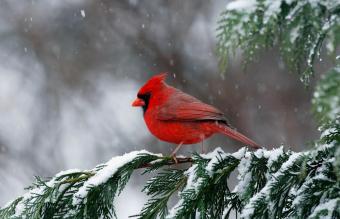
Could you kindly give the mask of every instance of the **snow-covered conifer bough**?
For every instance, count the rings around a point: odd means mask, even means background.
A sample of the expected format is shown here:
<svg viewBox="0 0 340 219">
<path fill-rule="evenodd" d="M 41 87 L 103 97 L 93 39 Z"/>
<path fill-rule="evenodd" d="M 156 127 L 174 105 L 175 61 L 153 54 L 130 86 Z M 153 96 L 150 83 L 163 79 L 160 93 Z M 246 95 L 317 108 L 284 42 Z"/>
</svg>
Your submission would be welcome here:
<svg viewBox="0 0 340 219">
<path fill-rule="evenodd" d="M 52 216 L 56 218 L 88 218 L 115 217 L 113 201 L 121 192 L 133 171 L 141 168 L 145 170 L 144 174 L 157 171 L 155 175 L 147 182 L 143 191 L 151 197 L 139 214 L 133 215 L 138 218 L 147 218 L 151 215 L 156 215 L 168 218 L 186 218 L 192 215 L 201 215 L 209 213 L 212 218 L 229 217 L 231 212 L 235 211 L 240 213 L 240 218 L 257 218 L 257 214 L 275 215 L 280 208 L 280 204 L 290 199 L 292 204 L 290 209 L 286 207 L 292 216 L 296 214 L 305 213 L 310 196 L 323 196 L 323 202 L 310 211 L 311 218 L 324 212 L 327 202 L 327 215 L 335 215 L 339 202 L 339 197 L 333 197 L 338 187 L 338 183 L 329 166 L 334 164 L 337 160 L 332 156 L 336 145 L 332 142 L 320 145 L 314 150 L 296 153 L 281 147 L 273 150 L 261 149 L 253 152 L 244 147 L 234 153 L 226 153 L 220 147 L 207 154 L 194 154 L 190 157 L 178 156 L 178 164 L 172 158 L 158 154 L 154 154 L 144 150 L 131 152 L 124 155 L 115 157 L 91 170 L 80 170 L 76 169 L 60 172 L 51 179 L 46 181 L 39 178 L 26 194 L 3 207 L 0 212 L 0 216 L 7 218 L 31 218 L 37 216 Z M 238 170 L 238 184 L 232 189 L 227 184 L 229 176 L 234 170 Z M 168 210 L 168 202 L 170 198 L 176 196 L 178 190 L 179 200 Z M 333 128 L 322 133 L 324 137 L 334 134 Z M 175 168 L 168 165 L 178 165 L 188 163 L 188 167 Z M 322 187 L 312 187 L 322 182 Z"/>
</svg>

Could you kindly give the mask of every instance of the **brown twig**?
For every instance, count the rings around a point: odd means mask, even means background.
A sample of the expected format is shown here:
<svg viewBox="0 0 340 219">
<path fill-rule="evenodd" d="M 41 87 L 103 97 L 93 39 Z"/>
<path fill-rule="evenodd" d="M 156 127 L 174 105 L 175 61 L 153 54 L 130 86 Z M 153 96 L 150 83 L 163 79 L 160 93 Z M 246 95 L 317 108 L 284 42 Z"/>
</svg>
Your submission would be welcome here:
<svg viewBox="0 0 340 219">
<path fill-rule="evenodd" d="M 169 158 L 169 159 L 166 164 L 165 162 L 164 165 L 171 165 L 187 163 L 192 163 L 193 161 L 191 157 L 177 157 L 173 158 Z M 142 165 L 137 168 L 138 169 L 146 168 L 151 167 L 155 164 L 153 163 L 146 163 Z"/>
</svg>

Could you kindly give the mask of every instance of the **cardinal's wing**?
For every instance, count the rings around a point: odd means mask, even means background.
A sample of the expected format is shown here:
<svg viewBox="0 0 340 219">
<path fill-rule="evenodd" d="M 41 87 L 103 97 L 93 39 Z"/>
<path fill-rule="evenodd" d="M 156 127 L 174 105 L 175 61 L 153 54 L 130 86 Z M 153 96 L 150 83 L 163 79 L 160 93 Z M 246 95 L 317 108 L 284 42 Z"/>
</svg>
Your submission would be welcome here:
<svg viewBox="0 0 340 219">
<path fill-rule="evenodd" d="M 201 120 L 219 121 L 228 124 L 227 120 L 222 112 L 210 105 L 204 103 L 194 97 L 193 97 L 178 90 L 174 94 L 170 96 L 167 102 L 159 108 L 157 115 L 157 119 L 165 121 L 203 121 Z"/>
</svg>

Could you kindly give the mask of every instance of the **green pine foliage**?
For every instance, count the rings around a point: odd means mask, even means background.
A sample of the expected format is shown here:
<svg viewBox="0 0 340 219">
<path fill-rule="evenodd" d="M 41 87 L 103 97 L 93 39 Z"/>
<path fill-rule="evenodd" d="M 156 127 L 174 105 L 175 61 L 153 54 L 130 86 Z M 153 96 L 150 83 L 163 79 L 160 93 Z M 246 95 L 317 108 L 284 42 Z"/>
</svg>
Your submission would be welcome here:
<svg viewBox="0 0 340 219">
<path fill-rule="evenodd" d="M 123 164 L 118 168 L 110 166 L 117 171 L 113 172 L 100 173 L 104 168 L 110 165 L 109 162 L 90 171 L 71 170 L 57 174 L 54 178 L 45 181 L 38 178 L 32 187 L 28 187 L 28 193 L 9 204 L 0 211 L 0 218 L 115 218 L 113 200 L 122 190 L 131 174 L 135 169 L 146 168 L 145 174 L 158 171 L 146 184 L 143 190 L 150 198 L 136 218 L 201 218 L 226 218 L 237 211 L 241 218 L 305 218 L 309 216 L 313 218 L 323 218 L 326 214 L 335 219 L 340 216 L 340 182 L 336 170 L 336 159 L 335 155 L 338 143 L 339 133 L 328 132 L 316 145 L 316 149 L 297 153 L 281 148 L 270 150 L 261 149 L 254 152 L 247 151 L 246 147 L 232 154 L 223 152 L 219 147 L 209 154 L 194 154 L 191 159 L 186 159 L 193 165 L 182 169 L 168 168 L 170 158 L 145 152 L 133 152 L 133 158 Z M 239 181 L 235 188 L 229 188 L 228 179 L 231 173 L 237 169 Z M 94 186 L 86 183 L 100 174 L 112 173 Z M 176 204 L 168 211 L 168 203 L 170 198 L 176 197 L 178 191 L 179 196 Z M 157 170 L 151 165 L 158 162 L 163 163 L 163 168 Z M 85 194 L 79 193 L 86 184 L 88 185 Z M 132 153 L 118 157 L 123 160 Z M 325 203 L 332 203 L 332 208 Z M 120 159 L 114 159 L 119 163 Z"/>
<path fill-rule="evenodd" d="M 51 179 L 43 179 L 37 176 L 35 184 L 27 188 L 28 192 L 24 196 L 17 199 L 14 202 L 0 210 L 0 218 L 65 218 L 112 218 L 116 215 L 113 203 L 114 199 L 122 190 L 128 181 L 134 169 L 141 168 L 143 164 L 148 163 L 158 158 L 158 156 L 142 151 L 140 152 L 132 152 L 123 156 L 114 158 L 106 164 L 102 164 L 90 171 L 70 170 L 61 172 Z M 127 159 L 125 163 L 122 163 L 121 159 Z M 117 161 L 123 164 L 117 166 Z"/>
<path fill-rule="evenodd" d="M 330 121 L 336 120 L 336 116 L 340 114 L 340 85 L 339 87 L 340 81 L 340 65 L 337 66 L 330 70 L 325 74 L 323 76 L 321 80 L 317 86 L 314 93 L 314 97 L 312 101 L 313 105 L 313 111 L 317 119 L 321 125 Z"/>
<path fill-rule="evenodd" d="M 340 66 L 336 65 L 322 76 L 316 87 L 312 101 L 315 117 L 320 126 L 321 136 L 308 151 L 294 152 L 282 146 L 272 150 L 260 149 L 256 151 L 249 151 L 245 147 L 234 153 L 225 153 L 220 147 L 207 154 L 194 154 L 190 157 L 178 157 L 175 161 L 170 157 L 144 151 L 134 151 L 115 158 L 90 170 L 70 170 L 61 172 L 49 179 L 37 178 L 33 185 L 27 188 L 27 193 L 4 206 L 0 210 L 0 218 L 20 219 L 25 218 L 34 219 L 47 218 L 116 218 L 114 201 L 127 184 L 132 173 L 137 169 L 144 169 L 143 175 L 152 175 L 146 183 L 143 190 L 149 198 L 140 212 L 131 217 L 144 219 L 163 218 L 200 218 L 204 219 L 233 218 L 307 218 L 311 219 L 332 218 L 340 218 Z M 218 31 L 218 48 L 221 64 L 224 68 L 230 55 L 240 48 L 244 53 L 246 62 L 252 60 L 259 49 L 278 45 L 287 64 L 295 73 L 300 73 L 304 82 L 308 83 L 314 64 L 322 49 L 326 49 L 334 55 L 340 40 L 339 15 L 339 1 L 289 0 L 237 0 L 229 4 L 226 11 L 222 13 Z M 229 186 L 229 177 L 236 170 L 238 174 L 237 186 Z M 177 202 L 171 205 L 171 201 Z"/>
<path fill-rule="evenodd" d="M 134 216 L 140 218 L 157 218 L 158 215 L 160 218 L 164 218 L 168 213 L 168 201 L 178 190 L 182 189 L 186 182 L 186 178 L 183 170 L 177 169 L 166 169 L 160 172 L 154 177 L 149 180 L 143 190 L 150 198 L 143 208 L 140 214 Z"/>
<path fill-rule="evenodd" d="M 234 54 L 238 48 L 242 50 L 246 65 L 249 61 L 253 61 L 258 51 L 262 49 L 271 47 L 278 46 L 285 62 L 293 73 L 299 73 L 303 82 L 307 85 L 314 71 L 313 66 L 319 56 L 323 45 L 325 44 L 329 54 L 333 57 L 340 40 L 340 2 L 336 0 L 321 0 L 317 1 L 309 0 L 239 0 L 230 3 L 222 14 L 218 26 L 218 46 L 217 51 L 220 58 L 220 64 L 223 71 L 226 68 L 230 55 Z"/>
</svg>

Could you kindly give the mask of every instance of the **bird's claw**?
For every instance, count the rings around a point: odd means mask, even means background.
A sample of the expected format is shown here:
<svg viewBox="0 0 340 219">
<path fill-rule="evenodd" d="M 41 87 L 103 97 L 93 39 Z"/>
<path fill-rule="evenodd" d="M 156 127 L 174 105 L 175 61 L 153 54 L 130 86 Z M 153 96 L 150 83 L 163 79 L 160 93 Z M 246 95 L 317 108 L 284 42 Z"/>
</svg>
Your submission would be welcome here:
<svg viewBox="0 0 340 219">
<path fill-rule="evenodd" d="M 176 164 L 178 164 L 178 160 L 177 159 L 176 154 L 171 154 L 171 157 L 175 163 Z"/>
</svg>

